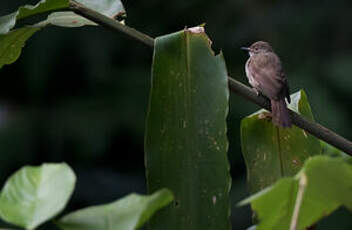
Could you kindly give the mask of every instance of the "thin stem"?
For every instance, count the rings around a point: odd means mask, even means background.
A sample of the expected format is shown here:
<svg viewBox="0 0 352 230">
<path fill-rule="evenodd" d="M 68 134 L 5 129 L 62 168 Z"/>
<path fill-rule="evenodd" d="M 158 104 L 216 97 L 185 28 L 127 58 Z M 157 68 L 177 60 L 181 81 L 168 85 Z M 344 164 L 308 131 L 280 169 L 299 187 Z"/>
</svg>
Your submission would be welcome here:
<svg viewBox="0 0 352 230">
<path fill-rule="evenodd" d="M 98 24 L 123 33 L 151 47 L 154 47 L 154 39 L 151 37 L 125 25 L 113 19 L 101 14 L 100 13 L 85 7 L 85 6 L 72 0 L 70 2 L 70 9 L 78 14 L 87 18 L 97 23 Z M 348 154 L 352 156 L 352 142 L 340 136 L 332 131 L 321 125 L 317 123 L 310 121 L 304 118 L 295 112 L 290 109 L 290 113 L 293 124 L 303 129 L 318 138 L 334 146 Z M 271 110 L 270 102 L 268 99 L 261 95 L 258 96 L 252 89 L 238 81 L 228 76 L 228 81 L 230 90 L 234 93 L 241 96 L 267 110 Z"/>
<path fill-rule="evenodd" d="M 299 186 L 298 190 L 295 204 L 293 214 L 291 219 L 290 230 L 297 230 L 297 226 L 298 222 L 300 208 L 302 203 L 303 197 L 307 184 L 307 178 L 305 174 L 303 173 L 299 181 Z"/>
<path fill-rule="evenodd" d="M 154 39 L 147 35 L 127 26 L 121 23 L 98 12 L 85 7 L 85 6 L 73 0 L 71 0 L 70 3 L 70 9 L 76 13 L 97 23 L 101 25 L 123 33 L 149 46 L 153 47 L 154 45 Z"/>
</svg>

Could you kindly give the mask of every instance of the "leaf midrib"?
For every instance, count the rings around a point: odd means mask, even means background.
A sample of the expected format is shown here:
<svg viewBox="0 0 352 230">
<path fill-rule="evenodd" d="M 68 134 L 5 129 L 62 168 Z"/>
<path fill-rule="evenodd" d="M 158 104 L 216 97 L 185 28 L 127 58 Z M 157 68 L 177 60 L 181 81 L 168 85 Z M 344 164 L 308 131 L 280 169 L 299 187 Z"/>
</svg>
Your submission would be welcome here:
<svg viewBox="0 0 352 230">
<path fill-rule="evenodd" d="M 277 131 L 277 138 L 278 146 L 278 150 L 280 165 L 280 173 L 281 177 L 284 177 L 284 170 L 283 159 L 283 155 L 281 145 L 280 130 L 280 128 L 279 127 L 275 127 Z"/>
</svg>

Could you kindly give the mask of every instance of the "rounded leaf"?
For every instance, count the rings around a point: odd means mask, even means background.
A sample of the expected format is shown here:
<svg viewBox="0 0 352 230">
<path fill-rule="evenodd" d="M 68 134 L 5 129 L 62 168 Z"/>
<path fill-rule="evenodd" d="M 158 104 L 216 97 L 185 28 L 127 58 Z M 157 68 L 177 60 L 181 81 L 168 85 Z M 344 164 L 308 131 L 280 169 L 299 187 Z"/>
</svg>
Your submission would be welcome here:
<svg viewBox="0 0 352 230">
<path fill-rule="evenodd" d="M 25 166 L 10 177 L 3 188 L 0 195 L 0 215 L 2 219 L 10 223 L 29 229 L 33 229 L 44 222 L 50 219 L 61 211 L 66 205 L 74 189 L 76 178 L 74 173 L 70 167 L 64 163 L 59 164 L 45 164 L 36 167 L 32 166 Z"/>
</svg>

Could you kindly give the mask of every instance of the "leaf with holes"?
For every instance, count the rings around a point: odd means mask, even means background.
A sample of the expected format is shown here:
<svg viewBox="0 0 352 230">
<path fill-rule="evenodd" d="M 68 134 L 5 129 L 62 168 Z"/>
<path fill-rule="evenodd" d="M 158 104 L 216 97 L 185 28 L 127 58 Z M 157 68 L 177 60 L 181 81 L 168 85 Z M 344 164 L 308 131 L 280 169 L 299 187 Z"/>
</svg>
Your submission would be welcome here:
<svg viewBox="0 0 352 230">
<path fill-rule="evenodd" d="M 321 154 L 321 147 L 318 139 L 301 129 L 295 126 L 291 128 L 278 128 L 273 125 L 270 118 L 270 113 L 265 110 L 261 110 L 243 119 L 241 123 L 241 142 L 242 152 L 247 168 L 247 178 L 251 194 L 257 192 L 273 183 L 282 177 L 295 175 L 300 169 L 307 158 L 314 155 Z M 291 103 L 288 107 L 310 120 L 314 120 L 307 97 L 303 90 L 291 95 Z"/>
<path fill-rule="evenodd" d="M 226 135 L 226 119 L 228 111 L 228 100 L 229 96 L 226 65 L 222 53 L 215 56 L 210 46 L 211 42 L 205 33 L 203 27 L 196 27 L 156 38 L 155 43 L 152 76 L 152 85 L 146 123 L 145 145 L 146 159 L 146 170 L 148 190 L 152 192 L 163 187 L 171 189 L 175 196 L 175 203 L 157 214 L 157 218 L 151 220 L 150 225 L 152 229 L 168 230 L 177 229 L 206 229 L 229 230 L 229 192 L 231 181 L 227 156 L 228 143 Z"/>
<path fill-rule="evenodd" d="M 74 189 L 76 178 L 74 173 L 69 166 L 63 163 L 64 164 L 44 164 L 38 167 L 30 166 L 24 167 L 11 176 L 7 181 L 0 194 L 0 215 L 3 220 L 27 229 L 33 229 L 58 214 L 66 205 Z"/>
<path fill-rule="evenodd" d="M 65 216 L 58 221 L 57 224 L 62 230 L 114 230 L 112 229 L 121 230 L 133 230 L 137 229 L 143 225 L 149 220 L 156 211 L 164 207 L 173 200 L 172 192 L 166 189 L 162 189 L 148 196 L 132 194 L 109 204 L 90 207 L 80 210 L 74 212 Z"/>
</svg>

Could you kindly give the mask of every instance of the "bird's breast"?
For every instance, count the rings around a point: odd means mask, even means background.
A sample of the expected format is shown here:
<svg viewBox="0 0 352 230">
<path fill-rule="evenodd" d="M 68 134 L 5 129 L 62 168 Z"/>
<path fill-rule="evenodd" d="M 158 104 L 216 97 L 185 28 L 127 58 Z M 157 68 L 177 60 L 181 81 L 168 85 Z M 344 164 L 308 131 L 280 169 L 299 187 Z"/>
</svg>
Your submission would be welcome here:
<svg viewBox="0 0 352 230">
<path fill-rule="evenodd" d="M 253 71 L 250 66 L 251 58 L 249 58 L 246 63 L 245 68 L 246 75 L 251 86 L 257 89 L 259 89 L 259 83 L 255 80 L 254 76 Z"/>
</svg>

